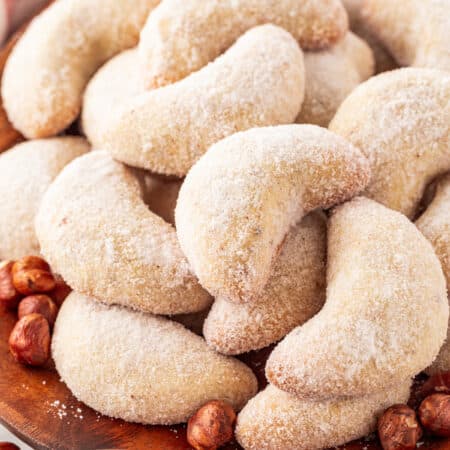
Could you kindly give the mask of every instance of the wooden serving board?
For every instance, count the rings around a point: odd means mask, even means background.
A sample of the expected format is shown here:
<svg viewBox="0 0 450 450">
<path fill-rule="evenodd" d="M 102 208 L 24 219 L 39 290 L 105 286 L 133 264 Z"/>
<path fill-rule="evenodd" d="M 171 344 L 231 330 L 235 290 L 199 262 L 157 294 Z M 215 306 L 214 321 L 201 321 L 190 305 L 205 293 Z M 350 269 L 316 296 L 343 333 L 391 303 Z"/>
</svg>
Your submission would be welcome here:
<svg viewBox="0 0 450 450">
<path fill-rule="evenodd" d="M 0 421 L 15 434 L 35 449 L 57 450 L 129 449 L 138 450 L 186 450 L 191 449 L 186 440 L 185 426 L 165 427 L 147 426 L 132 424 L 102 416 L 73 397 L 56 372 L 52 363 L 42 369 L 33 369 L 17 364 L 10 355 L 7 340 L 16 320 L 14 313 L 0 309 Z M 265 384 L 263 370 L 270 348 L 241 357 L 256 373 L 260 381 L 261 387 Z M 375 439 L 355 442 L 342 447 L 342 450 L 382 450 Z M 428 441 L 420 448 L 430 450 L 450 450 L 450 440 Z M 231 443 L 224 450 L 237 450 L 241 448 L 235 443 Z"/>
</svg>

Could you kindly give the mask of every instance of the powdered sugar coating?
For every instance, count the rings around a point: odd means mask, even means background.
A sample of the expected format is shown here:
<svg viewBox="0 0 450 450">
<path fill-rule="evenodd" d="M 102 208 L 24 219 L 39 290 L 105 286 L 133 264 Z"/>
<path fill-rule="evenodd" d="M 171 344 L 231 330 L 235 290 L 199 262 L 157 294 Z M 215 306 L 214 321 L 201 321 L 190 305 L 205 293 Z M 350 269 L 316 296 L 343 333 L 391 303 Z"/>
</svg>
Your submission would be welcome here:
<svg viewBox="0 0 450 450">
<path fill-rule="evenodd" d="M 115 158 L 130 165 L 169 175 L 184 176 L 197 159 L 214 143 L 235 132 L 259 126 L 283 124 L 293 122 L 300 109 L 304 94 L 304 72 L 303 55 L 296 42 L 288 32 L 272 25 L 265 25 L 250 30 L 238 40 L 234 46 L 208 66 L 175 84 L 141 94 L 128 100 L 103 130 L 99 145 L 112 153 Z"/>
<path fill-rule="evenodd" d="M 278 257 L 274 264 L 272 273 L 261 297 L 249 304 L 238 304 L 229 302 L 224 298 L 217 298 L 204 324 L 204 335 L 208 344 L 222 354 L 239 354 L 265 347 L 281 339 L 292 329 L 308 320 L 321 309 L 325 300 L 326 234 L 326 217 L 318 211 L 307 216 L 287 234 Z"/>
<path fill-rule="evenodd" d="M 438 69 L 450 71 L 450 47 L 448 43 L 450 24 L 450 0 L 403 0 L 399 2 L 388 0 L 365 0 L 362 14 L 371 31 L 389 50 L 401 65 Z"/>
<path fill-rule="evenodd" d="M 262 293 L 271 273 L 273 263 L 286 234 L 304 215 L 317 208 L 326 208 L 352 197 L 367 185 L 370 175 L 368 162 L 359 150 L 340 137 L 322 128 L 311 125 L 286 125 L 275 127 L 257 128 L 232 135 L 212 146 L 190 171 L 181 188 L 175 213 L 177 232 L 181 246 L 201 283 L 214 297 L 225 297 L 228 301 L 241 302 L 256 301 Z"/>
<path fill-rule="evenodd" d="M 432 363 L 445 339 L 449 314 L 445 281 L 440 264 L 431 245 L 406 217 L 362 196 L 337 208 L 329 220 L 328 235 L 327 299 L 321 311 L 304 325 L 296 328 L 274 349 L 266 365 L 266 375 L 271 383 L 284 390 L 301 398 L 319 400 L 353 396 L 368 395 L 412 377 Z"/>
<path fill-rule="evenodd" d="M 102 148 L 102 137 L 104 130 L 117 114 L 119 114 L 122 107 L 131 99 L 145 92 L 137 58 L 137 50 L 135 48 L 124 51 L 112 58 L 101 67 L 90 80 L 84 93 L 81 118 L 82 130 L 95 148 Z"/>
<path fill-rule="evenodd" d="M 363 11 L 365 0 L 342 0 L 342 2 L 347 11 L 350 24 L 350 29 L 357 35 L 364 39 L 371 48 L 375 59 L 375 72 L 378 73 L 391 70 L 398 68 L 398 65 L 390 53 L 369 28 L 366 17 L 364 16 Z"/>
<path fill-rule="evenodd" d="M 450 170 L 450 75 L 442 71 L 410 68 L 397 70 L 379 75 L 360 85 L 347 97 L 337 112 L 329 127 L 333 131 L 347 139 L 362 150 L 371 163 L 373 177 L 365 194 L 375 200 L 412 218 L 426 186 L 436 176 Z"/>
<path fill-rule="evenodd" d="M 43 254 L 56 272 L 60 273 L 74 290 L 96 298 L 104 302 L 119 301 L 126 306 L 158 314 L 176 314 L 194 312 L 204 309 L 210 302 L 208 294 L 200 287 L 180 249 L 174 228 L 149 210 L 142 200 L 139 182 L 130 170 L 120 163 L 116 162 L 104 151 L 96 151 L 74 161 L 65 168 L 46 193 L 36 219 L 36 230 Z"/>
<path fill-rule="evenodd" d="M 72 293 L 63 304 L 56 321 L 52 343 L 52 355 L 57 369 L 61 377 L 77 398 L 103 414 L 133 422 L 152 424 L 174 424 L 184 422 L 203 404 L 214 399 L 227 400 L 239 411 L 257 391 L 256 378 L 248 367 L 236 360 L 219 355 L 207 347 L 205 341 L 179 324 L 164 318 L 131 311 L 121 307 L 104 305 L 78 293 Z M 118 298 L 109 302 L 120 303 Z"/>
<path fill-rule="evenodd" d="M 237 440 L 247 450 L 317 450 L 340 445 L 367 435 L 375 430 L 378 417 L 390 406 L 396 403 L 405 403 L 409 396 L 410 380 L 384 389 L 369 396 L 322 402 L 307 401 L 295 398 L 271 385 L 251 399 L 238 416 L 236 431 Z"/>
<path fill-rule="evenodd" d="M 19 144 L 0 155 L 0 237 L 0 259 L 17 259 L 27 255 L 39 254 L 39 244 L 35 233 L 34 220 L 43 196 L 54 179 L 67 163 L 89 150 L 89 146 L 86 140 L 78 137 L 58 137 L 58 138 L 30 141 Z"/>
<path fill-rule="evenodd" d="M 450 175 L 446 175 L 438 184 L 436 194 L 432 202 L 427 209 L 416 222 L 418 228 L 431 243 L 441 263 L 447 283 L 447 290 L 450 286 Z M 450 324 L 447 333 L 447 339 L 440 351 L 439 355 L 428 370 L 428 372 L 433 373 L 440 371 L 446 371 L 450 370 Z"/>
<path fill-rule="evenodd" d="M 272 23 L 289 31 L 304 49 L 318 50 L 328 47 L 343 37 L 348 28 L 347 14 L 339 0 L 235 0 L 164 0 L 150 15 L 142 31 L 139 47 L 142 70 L 146 86 L 151 87 L 162 86 L 179 80 L 204 66 L 233 44 L 238 37 L 251 28 L 268 23 Z"/>
<path fill-rule="evenodd" d="M 369 46 L 350 31 L 342 40 L 329 49 L 318 52 L 306 52 L 304 56 L 306 80 L 305 85 L 305 98 L 300 113 L 296 119 L 296 123 L 309 123 L 327 127 L 342 102 L 356 86 L 374 74 L 374 61 L 372 52 Z"/>
<path fill-rule="evenodd" d="M 45 137 L 54 135 L 66 128 L 77 116 L 80 110 L 83 91 L 88 80 L 101 64 L 118 52 L 137 44 L 139 32 L 145 21 L 149 12 L 158 4 L 159 0 L 66 0 L 59 0 L 49 7 L 33 21 L 15 47 L 6 64 L 2 84 L 2 95 L 5 108 L 14 127 L 30 138 Z"/>
</svg>

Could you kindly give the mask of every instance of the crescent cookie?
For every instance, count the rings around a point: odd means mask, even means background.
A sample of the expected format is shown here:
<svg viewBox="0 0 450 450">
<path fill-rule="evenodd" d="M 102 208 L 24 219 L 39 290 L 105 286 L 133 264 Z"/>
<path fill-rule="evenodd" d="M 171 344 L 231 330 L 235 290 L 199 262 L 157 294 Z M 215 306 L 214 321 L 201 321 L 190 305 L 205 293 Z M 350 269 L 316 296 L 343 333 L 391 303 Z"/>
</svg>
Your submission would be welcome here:
<svg viewBox="0 0 450 450">
<path fill-rule="evenodd" d="M 402 0 L 401 2 L 388 0 L 365 0 L 363 11 L 363 16 L 371 31 L 389 50 L 401 65 L 432 68 L 450 71 L 450 50 L 449 41 L 450 17 L 449 13 L 450 5 L 450 0 Z"/>
<path fill-rule="evenodd" d="M 447 175 L 439 182 L 435 196 L 432 202 L 427 209 L 415 223 L 418 228 L 431 243 L 441 263 L 447 283 L 447 288 L 450 288 L 450 175 Z M 447 334 L 447 339 L 436 359 L 427 371 L 433 373 L 440 371 L 450 371 L 450 325 Z"/>
<path fill-rule="evenodd" d="M 398 65 L 392 56 L 385 47 L 373 33 L 369 28 L 367 21 L 363 13 L 365 0 L 341 0 L 346 10 L 349 18 L 350 28 L 354 33 L 364 39 L 371 48 L 375 59 L 375 72 L 380 73 L 398 68 Z"/>
<path fill-rule="evenodd" d="M 342 102 L 355 87 L 373 75 L 374 71 L 374 61 L 372 52 L 369 46 L 361 39 L 349 31 L 341 41 L 329 49 L 318 52 L 308 52 L 304 53 L 305 67 L 305 98 L 300 113 L 296 119 L 296 123 L 309 123 L 327 127 Z"/>
<path fill-rule="evenodd" d="M 378 417 L 390 406 L 396 403 L 404 403 L 408 400 L 411 382 L 407 381 L 364 397 L 318 402 L 297 399 L 271 385 L 251 399 L 238 416 L 236 431 L 237 440 L 245 450 L 319 450 L 340 445 L 367 435 L 375 430 Z"/>
<path fill-rule="evenodd" d="M 232 303 L 223 298 L 217 298 L 205 322 L 203 330 L 207 343 L 220 353 L 233 355 L 263 348 L 281 339 L 295 327 L 305 322 L 320 310 L 325 300 L 326 234 L 326 218 L 322 213 L 314 212 L 304 218 L 299 224 L 292 228 L 286 236 L 279 255 L 274 264 L 271 275 L 262 295 L 254 303 L 240 304 Z"/>
<path fill-rule="evenodd" d="M 184 176 L 190 168 L 211 145 L 223 138 L 238 131 L 260 126 L 283 124 L 293 122 L 298 114 L 304 97 L 304 65 L 302 52 L 291 35 L 283 29 L 269 25 L 254 28 L 246 33 L 228 51 L 206 67 L 175 84 L 140 94 L 127 100 L 111 118 L 102 130 L 102 135 L 96 145 L 111 152 L 115 158 L 127 164 L 167 175 Z M 110 76 L 103 74 L 104 80 L 108 81 Z"/>
<path fill-rule="evenodd" d="M 437 70 L 407 68 L 385 73 L 372 78 L 359 86 L 350 94 L 342 104 L 331 123 L 329 129 L 342 136 L 361 149 L 371 163 L 372 179 L 366 191 L 366 195 L 390 208 L 400 211 L 409 217 L 413 217 L 427 184 L 438 175 L 450 170 L 450 74 Z"/>
<path fill-rule="evenodd" d="M 291 227 L 310 211 L 319 208 L 327 208 L 351 198 L 367 185 L 370 175 L 369 163 L 359 150 L 340 137 L 322 128 L 311 125 L 286 125 L 275 127 L 258 128 L 235 134 L 213 145 L 190 171 L 181 188 L 175 213 L 177 232 L 181 246 L 200 282 L 215 297 L 223 297 L 230 301 L 239 303 L 255 301 L 260 297 L 271 273 L 273 264 L 285 236 Z"/>
<path fill-rule="evenodd" d="M 78 137 L 60 137 L 56 138 L 30 141 L 19 144 L 0 155 L 0 237 L 0 259 L 19 259 L 26 255 L 34 255 L 39 254 L 39 244 L 35 233 L 34 220 L 43 196 L 54 179 L 64 167 L 71 161 L 89 150 L 89 145 L 86 140 Z"/>
<path fill-rule="evenodd" d="M 431 245 L 406 217 L 362 196 L 338 207 L 328 222 L 327 299 L 322 310 L 305 324 L 295 329 L 274 349 L 266 364 L 266 377 L 277 387 L 301 398 L 316 400 L 368 395 L 412 377 L 430 365 L 437 355 L 446 337 L 449 310 L 444 275 Z"/>
<path fill-rule="evenodd" d="M 55 2 L 36 18 L 31 23 L 13 50 L 6 64 L 1 87 L 4 106 L 14 127 L 28 138 L 46 137 L 55 135 L 70 125 L 76 118 L 80 110 L 83 91 L 88 80 L 101 65 L 115 54 L 137 44 L 139 33 L 150 11 L 158 4 L 158 0 L 60 0 Z"/>
<path fill-rule="evenodd" d="M 144 88 L 142 84 L 142 80 L 137 59 L 137 50 L 135 49 L 126 50 L 112 58 L 101 67 L 90 80 L 84 92 L 81 119 L 81 126 L 84 133 L 92 144 L 94 148 L 102 148 L 104 132 L 116 115 L 120 113 L 121 108 L 131 99 L 145 92 Z"/>
<path fill-rule="evenodd" d="M 208 294 L 200 287 L 180 249 L 174 228 L 154 213 L 150 212 L 143 201 L 139 181 L 130 170 L 120 163 L 116 162 L 104 151 L 95 151 L 75 161 L 66 167 L 48 190 L 42 202 L 36 220 L 36 229 L 42 252 L 55 271 L 60 274 L 74 290 L 107 303 L 113 299 L 128 307 L 158 314 L 178 314 L 200 311 L 211 303 Z"/>
<path fill-rule="evenodd" d="M 340 1 L 335 0 L 196 0 L 164 0 L 150 15 L 142 31 L 139 47 L 142 70 L 146 86 L 152 88 L 175 82 L 200 69 L 230 46 L 245 32 L 255 26 L 270 23 L 277 25 L 289 31 L 305 50 L 316 50 L 325 48 L 333 44 L 343 37 L 348 28 L 347 15 Z"/>
<path fill-rule="evenodd" d="M 72 293 L 65 301 L 58 315 L 52 340 L 52 355 L 58 372 L 76 398 L 103 414 L 128 421 L 149 424 L 175 424 L 184 422 L 207 401 L 220 399 L 229 402 L 238 411 L 257 392 L 257 381 L 251 370 L 242 363 L 234 359 L 222 356 L 209 349 L 204 340 L 181 325 L 167 319 L 129 310 L 116 306 L 107 306 L 77 293 Z"/>
</svg>

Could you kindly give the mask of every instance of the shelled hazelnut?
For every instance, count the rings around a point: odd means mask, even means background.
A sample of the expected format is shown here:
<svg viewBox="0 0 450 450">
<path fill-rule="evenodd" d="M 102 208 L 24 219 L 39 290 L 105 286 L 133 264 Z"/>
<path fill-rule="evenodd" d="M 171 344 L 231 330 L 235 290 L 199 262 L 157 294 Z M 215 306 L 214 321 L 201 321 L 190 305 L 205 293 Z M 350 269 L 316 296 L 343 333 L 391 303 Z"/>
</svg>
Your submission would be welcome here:
<svg viewBox="0 0 450 450">
<path fill-rule="evenodd" d="M 422 430 L 418 421 L 414 410 L 406 405 L 399 404 L 389 407 L 380 418 L 378 422 L 378 432 L 381 443 L 384 450 L 412 450 L 416 448 L 416 444 L 422 435 Z"/>
<path fill-rule="evenodd" d="M 188 421 L 187 436 L 189 444 L 197 450 L 215 450 L 221 446 L 232 440 L 234 431 L 233 429 L 236 419 L 236 415 L 231 405 L 223 401 L 210 401 L 199 409 Z"/>
<path fill-rule="evenodd" d="M 23 364 L 34 366 L 41 366 L 45 364 L 49 358 L 50 354 L 50 329 L 48 321 L 41 314 L 33 313 L 21 318 L 16 324 L 11 333 L 9 340 L 9 347 L 12 354 L 17 361 Z"/>
<path fill-rule="evenodd" d="M 54 325 L 58 311 L 58 309 L 56 305 L 53 301 L 48 295 L 41 294 L 37 295 L 28 296 L 21 300 L 19 304 L 18 311 L 18 318 L 20 319 L 30 314 L 35 313 L 40 314 L 46 318 L 51 328 Z"/>
<path fill-rule="evenodd" d="M 13 261 L 4 261 L 0 263 L 0 304 L 10 309 L 17 307 L 21 296 L 14 286 L 13 282 L 12 273 Z"/>
<path fill-rule="evenodd" d="M 18 292 L 24 295 L 30 295 L 40 293 L 46 293 L 52 291 L 56 285 L 55 279 L 47 262 L 41 258 L 36 256 L 27 256 L 15 262 L 12 268 L 13 283 Z"/>
<path fill-rule="evenodd" d="M 450 395 L 438 393 L 429 396 L 422 402 L 419 408 L 418 413 L 420 421 L 425 429 L 435 435 L 445 437 L 450 437 Z"/>
</svg>

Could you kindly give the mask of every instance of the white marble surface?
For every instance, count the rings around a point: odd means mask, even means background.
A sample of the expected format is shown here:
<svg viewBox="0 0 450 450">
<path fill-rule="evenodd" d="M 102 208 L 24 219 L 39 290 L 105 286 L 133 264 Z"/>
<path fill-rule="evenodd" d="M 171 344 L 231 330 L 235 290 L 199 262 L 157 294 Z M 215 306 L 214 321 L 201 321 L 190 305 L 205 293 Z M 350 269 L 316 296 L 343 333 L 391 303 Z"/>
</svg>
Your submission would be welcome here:
<svg viewBox="0 0 450 450">
<path fill-rule="evenodd" d="M 0 424 L 0 442 L 11 442 L 19 446 L 21 450 L 31 450 L 33 449 L 21 441 L 2 426 Z"/>
</svg>

